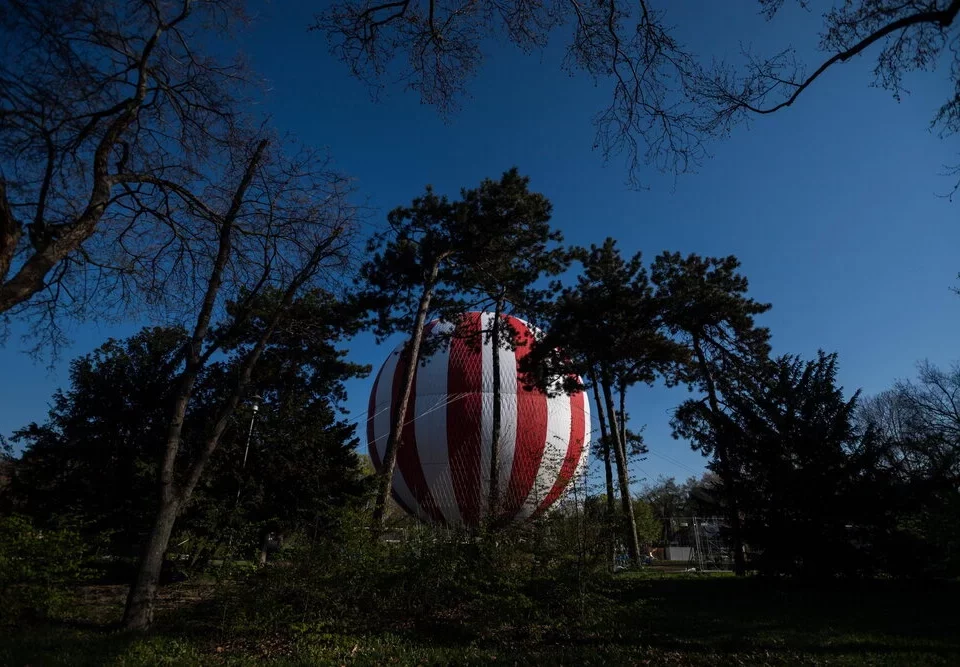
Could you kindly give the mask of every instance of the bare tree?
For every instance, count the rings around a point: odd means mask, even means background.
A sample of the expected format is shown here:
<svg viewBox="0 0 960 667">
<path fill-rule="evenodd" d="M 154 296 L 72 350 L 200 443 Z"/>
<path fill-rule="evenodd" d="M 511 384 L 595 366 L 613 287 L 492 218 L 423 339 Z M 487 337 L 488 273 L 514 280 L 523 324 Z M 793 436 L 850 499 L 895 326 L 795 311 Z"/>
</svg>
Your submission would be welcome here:
<svg viewBox="0 0 960 667">
<path fill-rule="evenodd" d="M 172 219 L 171 184 L 196 190 L 209 161 L 235 125 L 238 97 L 243 89 L 243 69 L 238 62 L 221 63 L 198 47 L 241 17 L 238 0 L 71 0 L 8 0 L 0 5 L 0 314 L 33 317 L 41 344 L 57 340 L 59 315 L 82 315 L 92 305 L 104 313 L 130 305 L 135 295 L 157 301 L 164 292 L 164 276 L 149 273 L 157 266 L 169 266 L 172 252 L 184 250 L 170 239 L 193 234 Z"/>
<path fill-rule="evenodd" d="M 153 603 L 165 552 L 178 514 L 184 509 L 229 424 L 265 348 L 299 292 L 317 281 L 330 281 L 347 267 L 352 246 L 354 209 L 347 204 L 347 182 L 310 151 L 289 160 L 278 150 L 270 151 L 270 143 L 266 138 L 239 140 L 228 157 L 220 180 L 209 184 L 200 195 L 171 184 L 171 219 L 183 221 L 182 228 L 194 231 L 192 239 L 178 247 L 187 256 L 168 262 L 164 269 L 174 284 L 197 285 L 196 275 L 207 276 L 193 316 L 192 334 L 182 353 L 158 479 L 159 504 L 156 518 L 143 548 L 138 573 L 129 593 L 124 619 L 126 629 L 144 629 L 152 623 Z M 234 342 L 234 334 L 253 317 L 258 298 L 268 291 L 280 295 L 275 307 L 259 323 L 259 337 L 251 344 L 233 353 L 240 359 L 235 385 L 204 434 L 199 452 L 187 462 L 180 452 L 185 418 L 198 376 L 213 357 Z M 153 174 L 140 175 L 147 182 L 154 178 Z"/>
<path fill-rule="evenodd" d="M 906 74 L 919 70 L 934 70 L 941 66 L 941 57 L 947 53 L 952 92 L 933 117 L 931 127 L 938 129 L 941 136 L 955 135 L 960 129 L 960 33 L 957 29 L 960 0 L 860 0 L 845 2 L 824 12 L 824 29 L 820 36 L 820 49 L 828 55 L 812 72 L 799 60 L 793 48 L 787 48 L 772 56 L 762 57 L 750 52 L 743 53 L 747 63 L 743 68 L 722 63 L 701 75 L 695 87 L 694 96 L 705 103 L 710 110 L 705 128 L 709 132 L 723 131 L 752 115 L 768 115 L 789 107 L 827 71 L 871 50 L 877 50 L 873 84 L 891 91 L 897 100 L 906 92 L 903 81 Z M 785 0 L 759 0 L 767 19 L 773 19 Z M 946 166 L 945 176 L 957 176 L 960 172 L 956 166 Z M 954 185 L 950 197 L 960 188 L 959 179 Z M 805 0 L 797 0 L 805 8 L 809 3 Z"/>
<path fill-rule="evenodd" d="M 900 394 L 906 406 L 918 413 L 920 422 L 930 429 L 940 434 L 954 443 L 960 443 L 960 363 L 953 364 L 949 370 L 944 370 L 927 361 L 923 361 L 918 366 L 918 378 L 916 383 L 906 381 L 897 383 L 895 390 Z"/>
<path fill-rule="evenodd" d="M 865 433 L 869 428 L 879 440 L 879 464 L 901 479 L 911 479 L 930 473 L 952 479 L 960 474 L 960 372 L 960 364 L 955 364 L 947 371 L 925 361 L 918 364 L 918 377 L 914 380 L 899 381 L 890 389 L 863 401 L 856 414 L 858 426 Z"/>
<path fill-rule="evenodd" d="M 698 107 L 684 97 L 698 72 L 693 57 L 667 30 L 662 13 L 653 10 L 645 0 L 637 5 L 611 0 L 601 2 L 508 0 L 340 0 L 316 17 L 314 28 L 326 34 L 333 53 L 347 64 L 353 74 L 378 89 L 384 79 L 392 75 L 444 113 L 454 110 L 470 79 L 483 62 L 482 43 L 490 37 L 504 35 L 525 52 L 545 46 L 552 30 L 571 21 L 575 28 L 562 66 L 570 71 L 583 71 L 598 81 L 611 80 L 613 87 L 612 102 L 595 116 L 596 144 L 607 158 L 621 155 L 626 161 L 630 180 L 635 183 L 643 162 L 680 174 L 694 167 L 706 156 L 699 127 Z M 404 66 L 390 67 L 398 54 L 408 59 Z"/>
<path fill-rule="evenodd" d="M 694 168 L 706 157 L 705 142 L 726 135 L 732 127 L 754 115 L 770 114 L 791 106 L 826 70 L 877 49 L 876 83 L 900 96 L 904 74 L 920 69 L 935 69 L 947 53 L 952 91 L 932 121 L 944 136 L 960 130 L 960 38 L 956 29 L 960 0 L 851 0 L 826 10 L 819 48 L 826 54 L 822 63 L 809 74 L 790 47 L 769 58 L 745 52 L 745 65 L 721 62 L 707 66 L 695 56 L 695 51 L 678 42 L 664 12 L 656 10 L 654 1 L 582 0 L 339 0 L 316 17 L 313 28 L 326 34 L 333 53 L 346 63 L 354 75 L 378 87 L 392 75 L 444 113 L 452 110 L 482 62 L 484 40 L 503 35 L 524 51 L 544 47 L 555 28 L 573 26 L 563 66 L 572 71 L 582 71 L 613 89 L 610 104 L 595 115 L 596 141 L 605 159 L 619 155 L 625 159 L 630 182 L 636 184 L 644 163 L 678 174 Z M 785 0 L 759 0 L 759 10 L 772 21 Z M 946 175 L 957 176 L 957 167 L 946 167 Z M 393 65 L 395 56 L 405 56 L 406 63 Z M 807 9 L 809 0 L 796 0 Z"/>
</svg>

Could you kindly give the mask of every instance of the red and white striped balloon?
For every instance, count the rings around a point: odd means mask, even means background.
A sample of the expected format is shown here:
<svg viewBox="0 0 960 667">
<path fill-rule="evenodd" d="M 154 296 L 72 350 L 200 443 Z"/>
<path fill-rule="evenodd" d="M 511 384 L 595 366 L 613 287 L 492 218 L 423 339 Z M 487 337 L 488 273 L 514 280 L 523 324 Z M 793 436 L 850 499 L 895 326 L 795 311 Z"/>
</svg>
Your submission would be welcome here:
<svg viewBox="0 0 960 667">
<path fill-rule="evenodd" d="M 455 324 L 437 320 L 425 326 L 425 335 L 449 334 L 456 327 L 455 336 L 416 369 L 412 395 L 407 409 L 392 487 L 393 497 L 406 511 L 424 521 L 451 526 L 477 526 L 485 516 L 489 492 L 493 421 L 493 372 L 492 342 L 481 331 L 489 331 L 494 314 L 471 312 Z M 523 320 L 508 316 L 505 320 L 516 332 L 519 343 L 514 351 L 500 349 L 500 378 L 501 430 L 498 446 L 499 520 L 513 522 L 539 515 L 559 499 L 572 480 L 580 475 L 587 459 L 590 428 L 589 403 L 584 393 L 550 396 L 539 390 L 525 388 L 518 374 L 518 362 L 528 353 L 535 331 Z M 375 467 L 380 470 L 406 363 L 402 343 L 392 352 L 380 370 L 371 393 L 367 425 L 368 448 Z"/>
</svg>

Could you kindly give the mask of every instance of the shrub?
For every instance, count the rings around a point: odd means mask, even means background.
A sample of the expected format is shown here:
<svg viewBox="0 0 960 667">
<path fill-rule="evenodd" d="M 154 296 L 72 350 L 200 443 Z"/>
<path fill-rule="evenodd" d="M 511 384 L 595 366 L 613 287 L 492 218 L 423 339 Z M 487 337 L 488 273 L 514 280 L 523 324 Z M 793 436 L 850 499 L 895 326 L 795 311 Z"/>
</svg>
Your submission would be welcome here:
<svg viewBox="0 0 960 667">
<path fill-rule="evenodd" d="M 304 543 L 288 552 L 288 560 L 234 579 L 221 592 L 221 617 L 226 620 L 228 634 L 248 636 L 290 633 L 315 641 L 341 634 L 426 633 L 465 640 L 513 640 L 582 625 L 583 615 L 599 608 L 590 601 L 602 573 L 584 570 L 582 562 L 563 553 L 568 545 L 556 544 L 558 531 L 544 530 L 542 526 L 527 526 L 496 534 L 479 535 L 422 526 L 400 543 L 374 542 L 366 532 L 367 519 L 360 517 L 336 539 L 314 544 Z"/>
<path fill-rule="evenodd" d="M 25 517 L 14 515 L 0 518 L 0 625 L 52 616 L 62 612 L 73 598 L 73 588 L 87 576 L 85 547 L 78 533 L 69 529 L 39 530 Z"/>
</svg>

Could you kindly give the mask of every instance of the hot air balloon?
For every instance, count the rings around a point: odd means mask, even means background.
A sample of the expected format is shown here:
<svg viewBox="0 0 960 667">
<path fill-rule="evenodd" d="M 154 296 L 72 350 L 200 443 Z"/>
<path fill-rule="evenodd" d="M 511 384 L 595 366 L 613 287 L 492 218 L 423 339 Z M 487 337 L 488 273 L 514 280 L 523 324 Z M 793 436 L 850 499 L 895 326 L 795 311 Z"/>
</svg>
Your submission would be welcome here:
<svg viewBox="0 0 960 667">
<path fill-rule="evenodd" d="M 491 313 L 470 312 L 455 323 L 437 320 L 425 325 L 425 337 L 443 336 L 445 340 L 416 369 L 412 394 L 408 404 L 392 485 L 392 497 L 405 511 L 426 522 L 450 526 L 477 526 L 488 517 L 493 425 L 493 346 L 487 335 L 494 317 Z M 589 402 L 584 392 L 570 394 L 526 388 L 518 372 L 518 363 L 527 355 L 536 332 L 526 321 L 507 315 L 501 321 L 516 332 L 516 350 L 501 349 L 499 356 L 501 427 L 498 448 L 498 498 L 495 521 L 500 524 L 518 522 L 537 516 L 549 509 L 581 473 L 587 459 L 590 424 Z M 407 360 L 401 344 L 391 353 L 379 371 L 370 398 L 367 425 L 368 450 L 375 468 L 380 471 Z"/>
</svg>

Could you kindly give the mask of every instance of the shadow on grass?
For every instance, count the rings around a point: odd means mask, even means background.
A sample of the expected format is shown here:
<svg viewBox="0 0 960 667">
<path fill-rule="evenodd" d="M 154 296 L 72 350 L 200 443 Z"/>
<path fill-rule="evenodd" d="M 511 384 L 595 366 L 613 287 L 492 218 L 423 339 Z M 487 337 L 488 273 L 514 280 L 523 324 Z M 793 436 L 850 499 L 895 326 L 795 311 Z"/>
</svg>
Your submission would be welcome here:
<svg viewBox="0 0 960 667">
<path fill-rule="evenodd" d="M 130 652 L 131 646 L 140 638 L 90 623 L 64 622 L 22 627 L 6 633 L 0 643 L 0 664 L 13 666 L 18 665 L 84 665 L 107 664 Z"/>
<path fill-rule="evenodd" d="M 788 649 L 824 655 L 852 652 L 924 652 L 960 656 L 960 612 L 956 603 L 960 588 L 957 582 L 928 583 L 885 581 L 820 582 L 812 585 L 796 581 L 769 581 L 755 578 L 671 579 L 623 579 L 605 592 L 633 637 L 620 639 L 667 649 L 726 651 L 742 649 Z"/>
<path fill-rule="evenodd" d="M 400 654 L 402 663 L 451 660 L 482 649 L 481 663 L 494 654 L 529 663 L 622 664 L 651 659 L 656 664 L 710 664 L 738 660 L 747 664 L 788 664 L 806 661 L 894 664 L 960 664 L 960 610 L 955 602 L 960 594 L 959 582 L 928 583 L 885 581 L 809 583 L 726 578 L 648 578 L 626 575 L 600 584 L 586 600 L 582 613 L 553 615 L 542 599 L 527 619 L 515 613 L 480 617 L 457 613 L 456 608 L 441 617 L 413 619 L 380 618 L 376 609 L 369 610 L 369 626 L 329 625 L 327 630 L 297 634 L 269 633 L 244 635 L 230 630 L 230 614 L 243 612 L 215 598 L 185 597 L 161 610 L 155 630 L 147 635 L 120 634 L 112 625 L 79 620 L 6 634 L 0 642 L 0 664 L 84 665 L 89 664 L 198 664 L 221 658 L 256 660 L 270 647 L 271 654 L 351 662 L 355 645 L 369 648 L 371 665 Z"/>
</svg>

